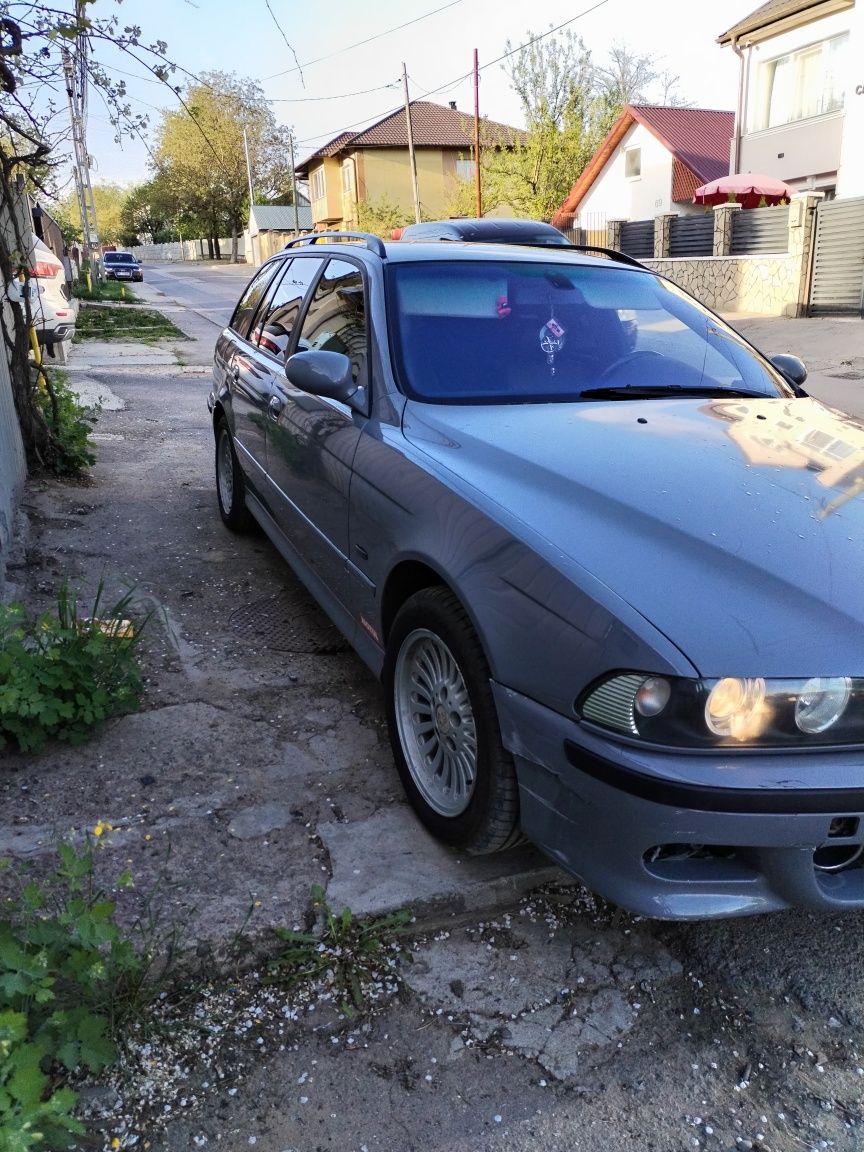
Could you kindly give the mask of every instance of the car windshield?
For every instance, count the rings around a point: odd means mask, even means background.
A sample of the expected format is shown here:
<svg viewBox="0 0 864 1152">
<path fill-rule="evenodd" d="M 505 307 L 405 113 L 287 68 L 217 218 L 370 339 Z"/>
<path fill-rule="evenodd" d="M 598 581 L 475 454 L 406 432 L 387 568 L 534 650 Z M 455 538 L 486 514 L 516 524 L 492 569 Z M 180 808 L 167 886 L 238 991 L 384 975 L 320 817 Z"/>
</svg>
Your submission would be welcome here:
<svg viewBox="0 0 864 1152">
<path fill-rule="evenodd" d="M 392 264 L 388 269 L 388 292 L 393 322 L 393 347 L 400 384 L 407 396 L 432 403 L 514 403 L 604 399 L 644 399 L 671 394 L 789 396 L 795 393 L 775 369 L 748 346 L 734 331 L 670 283 L 650 274 L 608 263 L 453 261 Z"/>
<path fill-rule="evenodd" d="M 106 263 L 136 263 L 135 258 L 129 253 L 114 253 L 110 252 L 105 254 L 104 259 Z"/>
</svg>

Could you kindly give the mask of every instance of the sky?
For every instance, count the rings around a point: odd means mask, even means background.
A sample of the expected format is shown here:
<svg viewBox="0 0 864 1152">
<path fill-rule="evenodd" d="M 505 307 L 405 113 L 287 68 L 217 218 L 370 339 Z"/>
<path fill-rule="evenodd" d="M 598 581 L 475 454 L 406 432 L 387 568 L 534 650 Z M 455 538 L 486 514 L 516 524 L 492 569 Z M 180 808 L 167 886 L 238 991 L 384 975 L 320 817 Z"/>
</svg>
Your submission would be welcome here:
<svg viewBox="0 0 864 1152">
<path fill-rule="evenodd" d="M 521 0 L 317 0 L 242 0 L 124 0 L 118 10 L 115 0 L 96 0 L 93 11 L 100 16 L 118 12 L 122 23 L 140 25 L 142 42 L 166 40 L 169 56 L 179 67 L 172 83 L 183 83 L 189 74 L 216 69 L 260 82 L 279 122 L 293 129 L 300 161 L 342 130 L 367 126 L 402 105 L 401 63 L 406 63 L 411 98 L 449 103 L 473 114 L 472 60 L 475 47 L 480 55 L 480 115 L 519 127 L 523 124 L 518 101 L 497 56 L 533 35 L 563 24 L 579 34 L 599 64 L 614 42 L 655 57 L 660 69 L 680 76 L 680 96 L 698 107 L 734 109 L 737 89 L 737 61 L 730 49 L 717 46 L 716 37 L 759 5 L 757 0 L 730 0 L 723 6 L 688 0 Z M 128 140 L 118 146 L 105 107 L 91 94 L 87 144 L 94 161 L 92 181 L 136 184 L 148 178 L 148 154 L 142 143 Z M 142 76 L 143 70 L 127 59 L 117 59 L 135 106 L 158 122 L 159 109 L 178 107 L 170 90 Z"/>
</svg>

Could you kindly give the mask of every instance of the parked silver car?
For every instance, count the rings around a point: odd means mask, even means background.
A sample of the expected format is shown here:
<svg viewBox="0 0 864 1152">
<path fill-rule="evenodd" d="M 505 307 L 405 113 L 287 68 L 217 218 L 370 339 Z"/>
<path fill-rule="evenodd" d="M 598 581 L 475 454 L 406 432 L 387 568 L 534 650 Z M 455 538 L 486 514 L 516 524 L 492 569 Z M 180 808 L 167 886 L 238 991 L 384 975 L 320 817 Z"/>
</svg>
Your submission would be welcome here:
<svg viewBox="0 0 864 1152">
<path fill-rule="evenodd" d="M 458 243 L 385 243 L 365 235 L 349 244 L 324 236 L 290 245 L 256 272 L 217 344 L 210 406 L 216 445 L 216 487 L 222 520 L 238 531 L 257 521 L 385 686 L 391 743 L 406 793 L 423 823 L 438 836 L 471 852 L 492 852 L 526 836 L 599 893 L 639 913 L 670 918 L 733 916 L 797 905 L 837 909 L 864 907 L 864 502 L 864 426 L 805 396 L 803 364 L 788 355 L 770 361 L 679 288 L 628 258 L 599 259 L 573 249 Z"/>
</svg>

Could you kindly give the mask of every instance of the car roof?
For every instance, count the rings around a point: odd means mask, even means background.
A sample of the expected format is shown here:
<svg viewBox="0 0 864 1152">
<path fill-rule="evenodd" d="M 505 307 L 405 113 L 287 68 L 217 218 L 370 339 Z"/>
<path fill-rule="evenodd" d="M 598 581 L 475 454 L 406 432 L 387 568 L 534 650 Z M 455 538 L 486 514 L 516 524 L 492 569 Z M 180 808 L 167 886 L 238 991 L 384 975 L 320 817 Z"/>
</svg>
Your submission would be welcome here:
<svg viewBox="0 0 864 1152">
<path fill-rule="evenodd" d="M 503 243 L 485 243 L 458 241 L 443 243 L 437 240 L 404 242 L 398 241 L 385 242 L 372 234 L 352 233 L 314 233 L 289 242 L 271 260 L 302 253 L 332 256 L 352 251 L 373 253 L 386 264 L 452 262 L 476 263 L 483 260 L 534 263 L 554 263 L 625 268 L 630 271 L 652 272 L 634 259 L 624 254 L 610 252 L 612 259 L 598 256 L 573 245 L 540 247 Z"/>
<path fill-rule="evenodd" d="M 561 231 L 546 222 L 522 219 L 484 218 L 471 218 L 421 222 L 407 226 L 402 230 L 400 239 L 404 242 L 415 242 L 420 240 L 492 242 L 548 247 L 566 246 L 570 243 Z"/>
</svg>

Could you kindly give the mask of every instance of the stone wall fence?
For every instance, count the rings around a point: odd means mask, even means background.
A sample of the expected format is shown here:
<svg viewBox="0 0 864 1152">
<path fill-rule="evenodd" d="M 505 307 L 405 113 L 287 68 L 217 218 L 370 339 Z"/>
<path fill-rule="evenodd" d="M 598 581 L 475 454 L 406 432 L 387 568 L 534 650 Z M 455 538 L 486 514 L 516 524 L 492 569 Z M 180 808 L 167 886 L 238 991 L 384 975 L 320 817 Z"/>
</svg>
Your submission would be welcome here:
<svg viewBox="0 0 864 1152">
<path fill-rule="evenodd" d="M 643 264 L 667 277 L 715 311 L 798 317 L 806 315 L 808 300 L 809 264 L 816 209 L 821 193 L 808 192 L 793 198 L 788 210 L 788 243 L 785 251 L 732 254 L 733 218 L 737 212 L 748 211 L 735 204 L 722 204 L 714 207 L 713 253 L 704 256 L 670 257 L 669 252 L 672 216 L 664 214 L 655 218 L 653 259 L 642 259 Z M 622 220 L 610 220 L 607 227 L 607 245 L 621 250 Z"/>
</svg>

